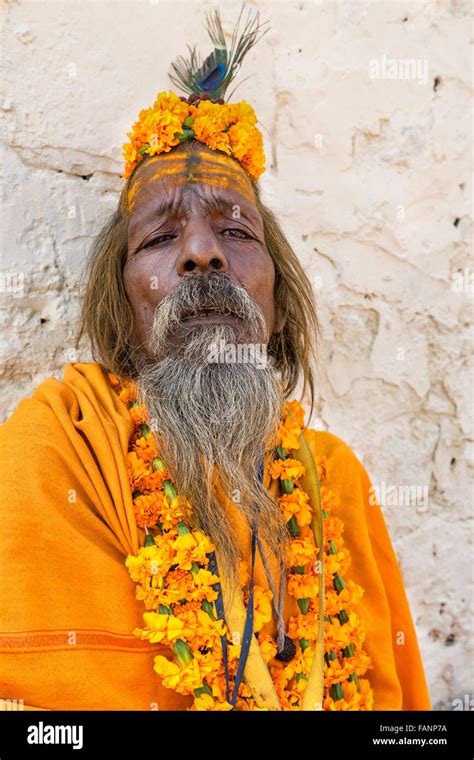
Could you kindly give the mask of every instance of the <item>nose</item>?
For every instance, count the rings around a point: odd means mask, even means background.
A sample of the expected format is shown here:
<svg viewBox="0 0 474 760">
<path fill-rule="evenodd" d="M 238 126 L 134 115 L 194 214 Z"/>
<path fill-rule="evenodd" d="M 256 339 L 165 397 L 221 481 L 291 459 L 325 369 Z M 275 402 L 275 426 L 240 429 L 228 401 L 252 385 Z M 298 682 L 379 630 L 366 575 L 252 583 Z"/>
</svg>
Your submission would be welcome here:
<svg viewBox="0 0 474 760">
<path fill-rule="evenodd" d="M 182 239 L 182 249 L 176 264 L 179 276 L 183 276 L 190 272 L 208 274 L 213 271 L 228 272 L 228 262 L 213 231 L 206 222 L 193 221 L 187 223 Z"/>
</svg>

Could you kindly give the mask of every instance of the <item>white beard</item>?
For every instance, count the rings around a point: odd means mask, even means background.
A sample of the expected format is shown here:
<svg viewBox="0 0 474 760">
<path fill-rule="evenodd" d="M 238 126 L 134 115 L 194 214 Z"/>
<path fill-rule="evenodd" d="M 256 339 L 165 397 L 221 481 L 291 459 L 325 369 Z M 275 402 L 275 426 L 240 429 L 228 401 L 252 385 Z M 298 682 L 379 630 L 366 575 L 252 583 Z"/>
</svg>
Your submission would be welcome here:
<svg viewBox="0 0 474 760">
<path fill-rule="evenodd" d="M 284 549 L 288 534 L 282 513 L 275 499 L 259 480 L 259 466 L 265 453 L 274 448 L 284 400 L 279 376 L 269 356 L 264 367 L 255 362 L 209 363 L 209 346 L 223 341 L 235 345 L 237 341 L 236 331 L 229 324 L 200 325 L 186 331 L 184 342 L 178 345 L 169 342 L 170 330 L 165 326 L 178 323 L 169 316 L 173 309 L 182 308 L 183 298 L 174 292 L 158 306 L 155 316 L 153 336 L 157 359 L 141 363 L 136 381 L 141 397 L 147 408 L 159 451 L 169 470 L 178 493 L 188 499 L 192 506 L 192 523 L 210 537 L 227 572 L 237 572 L 240 552 L 234 528 L 216 497 L 212 484 L 212 473 L 217 473 L 224 491 L 246 517 L 250 526 L 257 520 L 260 534 L 276 557 L 279 564 L 283 562 Z M 256 342 L 263 337 L 264 321 L 256 305 L 243 290 L 243 321 L 250 339 Z M 232 285 L 232 309 L 242 306 L 238 286 Z M 184 299 L 189 306 L 189 289 Z"/>
</svg>

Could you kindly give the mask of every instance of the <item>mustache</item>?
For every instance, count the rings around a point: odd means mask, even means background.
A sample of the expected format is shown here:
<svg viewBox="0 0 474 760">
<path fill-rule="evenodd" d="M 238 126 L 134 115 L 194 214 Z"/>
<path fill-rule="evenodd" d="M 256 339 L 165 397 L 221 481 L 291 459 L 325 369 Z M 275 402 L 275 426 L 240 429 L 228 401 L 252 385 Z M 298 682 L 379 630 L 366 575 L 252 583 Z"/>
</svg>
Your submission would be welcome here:
<svg viewBox="0 0 474 760">
<path fill-rule="evenodd" d="M 207 312 L 216 312 L 237 317 L 242 323 L 242 328 L 249 339 L 255 342 L 267 342 L 267 330 L 264 316 L 260 308 L 243 287 L 234 282 L 227 273 L 212 273 L 208 276 L 196 275 L 185 276 L 178 287 L 166 295 L 158 305 L 155 312 L 152 339 L 152 350 L 159 355 L 169 344 L 169 338 L 176 333 L 186 331 L 186 320 Z"/>
</svg>

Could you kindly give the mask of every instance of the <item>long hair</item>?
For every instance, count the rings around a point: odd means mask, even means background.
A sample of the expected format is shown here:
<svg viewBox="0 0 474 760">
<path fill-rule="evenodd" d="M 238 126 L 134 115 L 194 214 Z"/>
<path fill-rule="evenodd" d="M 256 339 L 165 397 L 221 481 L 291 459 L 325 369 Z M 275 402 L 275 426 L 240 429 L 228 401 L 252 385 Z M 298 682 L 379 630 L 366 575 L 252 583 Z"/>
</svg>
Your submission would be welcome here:
<svg viewBox="0 0 474 760">
<path fill-rule="evenodd" d="M 122 191 L 116 211 L 102 229 L 94 241 L 88 257 L 78 343 L 85 334 L 89 337 L 94 359 L 115 374 L 133 379 L 136 372 L 133 357 L 136 350 L 133 316 L 123 282 L 123 272 L 128 250 L 128 191 L 135 173 L 142 161 L 128 179 Z M 265 242 L 273 262 L 275 270 L 274 301 L 285 321 L 282 331 L 271 336 L 267 350 L 273 358 L 282 380 L 284 396 L 288 398 L 294 391 L 300 378 L 302 379 L 302 398 L 309 390 L 312 414 L 315 398 L 315 373 L 316 349 L 319 333 L 315 301 L 311 284 L 272 211 L 265 206 L 261 199 L 261 192 L 257 182 L 250 178 L 255 192 L 256 204 L 263 221 Z M 192 151 L 201 144 L 191 139 L 173 150 Z"/>
</svg>

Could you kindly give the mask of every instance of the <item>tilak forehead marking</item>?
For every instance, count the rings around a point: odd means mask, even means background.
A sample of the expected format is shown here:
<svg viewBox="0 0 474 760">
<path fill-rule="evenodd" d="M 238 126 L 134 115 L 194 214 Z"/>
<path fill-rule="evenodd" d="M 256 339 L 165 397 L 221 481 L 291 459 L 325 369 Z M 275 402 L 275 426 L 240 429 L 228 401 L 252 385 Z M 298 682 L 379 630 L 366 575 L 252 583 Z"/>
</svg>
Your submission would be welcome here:
<svg viewBox="0 0 474 760">
<path fill-rule="evenodd" d="M 252 193 L 246 187 L 239 184 L 235 181 L 234 177 L 216 172 L 210 174 L 206 177 L 204 172 L 200 172 L 199 175 L 190 173 L 186 175 L 174 175 L 170 178 L 171 184 L 178 186 L 189 185 L 196 183 L 205 183 L 224 188 L 233 189 L 251 202 L 255 202 Z"/>
<path fill-rule="evenodd" d="M 130 212 L 136 202 L 137 196 L 145 184 L 152 180 L 158 181 L 166 177 L 173 179 L 173 184 L 182 184 L 188 182 L 206 182 L 222 187 L 227 187 L 237 191 L 250 201 L 254 201 L 254 194 L 252 184 L 243 171 L 228 173 L 229 161 L 224 157 L 212 155 L 203 151 L 201 151 L 184 156 L 170 155 L 161 155 L 160 160 L 152 169 L 152 173 L 146 178 L 137 176 L 128 192 L 128 208 Z"/>
</svg>

